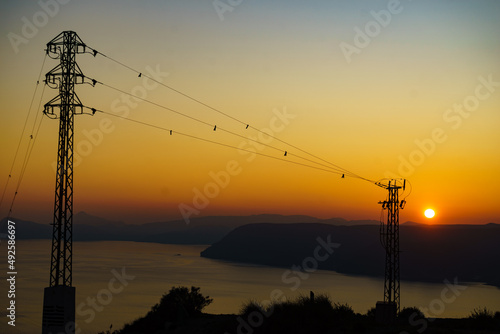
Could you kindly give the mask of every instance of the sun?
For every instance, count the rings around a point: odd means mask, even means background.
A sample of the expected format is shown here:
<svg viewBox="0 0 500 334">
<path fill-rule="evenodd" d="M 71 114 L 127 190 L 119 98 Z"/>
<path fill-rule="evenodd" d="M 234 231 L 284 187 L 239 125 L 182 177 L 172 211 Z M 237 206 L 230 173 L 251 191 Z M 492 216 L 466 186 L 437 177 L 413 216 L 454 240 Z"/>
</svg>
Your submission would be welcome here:
<svg viewBox="0 0 500 334">
<path fill-rule="evenodd" d="M 426 209 L 424 213 L 425 217 L 429 218 L 433 218 L 435 215 L 435 211 L 432 209 Z"/>
</svg>

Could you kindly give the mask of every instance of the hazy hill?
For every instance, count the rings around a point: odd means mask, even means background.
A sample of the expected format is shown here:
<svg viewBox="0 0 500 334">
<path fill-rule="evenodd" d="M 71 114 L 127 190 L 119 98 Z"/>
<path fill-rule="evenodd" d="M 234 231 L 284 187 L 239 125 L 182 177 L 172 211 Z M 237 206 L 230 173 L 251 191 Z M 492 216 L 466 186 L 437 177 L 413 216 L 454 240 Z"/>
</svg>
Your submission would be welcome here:
<svg viewBox="0 0 500 334">
<path fill-rule="evenodd" d="M 45 224 L 40 224 L 33 222 L 12 218 L 10 219 L 15 222 L 16 232 L 16 239 L 47 239 L 52 237 L 52 226 Z M 0 234 L 3 239 L 6 236 L 7 230 L 7 218 L 3 218 L 0 222 Z"/>
<path fill-rule="evenodd" d="M 332 242 L 341 244 L 328 259 L 318 263 L 320 269 L 333 270 L 343 273 L 383 277 L 384 271 L 384 252 L 379 240 L 379 223 L 375 221 L 349 221 L 339 218 L 324 220 L 306 216 L 292 216 L 270 215 L 211 217 L 193 218 L 189 225 L 182 221 L 160 222 L 137 225 L 126 224 L 99 218 L 83 212 L 75 215 L 74 241 L 122 240 L 182 244 L 213 244 L 201 254 L 211 258 L 284 267 L 301 264 L 305 258 L 314 255 L 318 236 L 326 241 L 329 234 Z M 461 281 L 485 282 L 500 286 L 500 224 L 476 225 L 453 225 L 431 226 L 409 222 L 401 225 L 400 233 L 401 245 L 401 274 L 403 279 L 441 282 L 445 279 L 452 280 L 456 277 Z M 52 225 L 15 219 L 17 239 L 50 239 L 52 235 Z M 0 223 L 0 237 L 6 237 L 7 222 L 5 217 Z"/>
<path fill-rule="evenodd" d="M 76 225 L 84 225 L 104 227 L 122 227 L 126 225 L 126 224 L 122 222 L 114 221 L 99 217 L 91 215 L 83 211 L 81 211 L 73 216 L 73 223 Z"/>
<path fill-rule="evenodd" d="M 349 221 L 339 218 L 335 218 L 324 220 L 308 216 L 294 215 L 288 216 L 268 214 L 245 216 L 215 216 L 192 218 L 188 224 L 183 220 L 148 223 L 140 225 L 132 224 L 109 220 L 91 215 L 85 212 L 80 212 L 74 215 L 74 221 L 73 236 L 75 241 L 119 240 L 182 244 L 211 244 L 219 240 L 231 230 L 244 225 L 254 223 L 274 223 L 278 224 L 299 223 L 313 223 L 322 222 L 327 224 L 338 225 L 379 224 L 375 221 Z M 13 219 L 17 225 L 17 239 L 44 239 L 51 238 L 52 228 L 51 224 L 41 224 L 17 219 Z M 6 218 L 0 222 L 0 233 L 6 233 Z"/>
<path fill-rule="evenodd" d="M 289 268 L 293 265 L 301 265 L 306 257 L 314 257 L 318 237 L 326 241 L 330 235 L 330 242 L 341 244 L 325 261 L 317 261 L 319 269 L 332 270 L 342 273 L 383 277 L 385 253 L 380 243 L 378 226 L 335 226 L 323 224 L 252 224 L 236 228 L 220 241 L 207 248 L 201 255 L 209 258 L 269 265 Z M 485 282 L 493 285 L 500 286 L 500 230 L 500 224 L 486 225 L 444 225 L 438 226 L 416 225 L 400 226 L 401 266 L 401 278 L 407 280 L 443 282 L 445 278 L 452 282 L 456 276 L 460 282 Z M 321 250 L 320 255 L 324 255 L 325 251 Z"/>
</svg>

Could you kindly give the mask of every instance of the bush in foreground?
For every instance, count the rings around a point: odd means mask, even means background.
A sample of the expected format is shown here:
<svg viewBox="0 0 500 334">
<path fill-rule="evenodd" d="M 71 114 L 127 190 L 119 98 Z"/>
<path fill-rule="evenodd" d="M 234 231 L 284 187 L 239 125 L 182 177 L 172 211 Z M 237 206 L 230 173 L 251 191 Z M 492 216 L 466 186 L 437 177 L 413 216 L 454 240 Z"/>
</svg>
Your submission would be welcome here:
<svg viewBox="0 0 500 334">
<path fill-rule="evenodd" d="M 469 319 L 479 320 L 480 321 L 493 319 L 494 315 L 493 316 L 493 312 L 489 311 L 486 307 L 482 308 L 477 308 L 473 309 L 473 310 L 469 316 Z"/>
<path fill-rule="evenodd" d="M 407 322 L 415 322 L 416 320 L 425 319 L 425 315 L 421 312 L 419 308 L 415 307 L 404 307 L 400 312 L 398 315 L 398 318 L 406 321 Z"/>
<path fill-rule="evenodd" d="M 293 300 L 288 300 L 276 301 L 266 306 L 254 301 L 250 301 L 244 304 L 239 315 L 245 322 L 247 330 L 252 330 L 254 334 L 263 333 L 322 333 L 334 328 L 352 328 L 356 321 L 357 316 L 350 305 L 337 303 L 333 304 L 327 295 L 319 295 L 314 298 L 310 298 L 305 296 L 301 296 Z"/>
<path fill-rule="evenodd" d="M 186 287 L 172 287 L 169 292 L 161 297 L 160 302 L 153 306 L 146 316 L 136 320 L 130 324 L 125 325 L 123 329 L 117 333 L 123 334 L 130 333 L 153 333 L 160 330 L 169 329 L 173 329 L 179 326 L 187 323 L 189 319 L 201 315 L 203 309 L 207 306 L 212 303 L 213 299 L 203 296 L 200 292 L 200 288 L 192 286 L 190 289 Z"/>
<path fill-rule="evenodd" d="M 468 318 L 471 322 L 472 323 L 472 327 L 478 329 L 493 329 L 495 326 L 495 317 L 494 313 L 489 310 L 485 307 L 481 308 L 475 308 L 471 313 Z"/>
</svg>

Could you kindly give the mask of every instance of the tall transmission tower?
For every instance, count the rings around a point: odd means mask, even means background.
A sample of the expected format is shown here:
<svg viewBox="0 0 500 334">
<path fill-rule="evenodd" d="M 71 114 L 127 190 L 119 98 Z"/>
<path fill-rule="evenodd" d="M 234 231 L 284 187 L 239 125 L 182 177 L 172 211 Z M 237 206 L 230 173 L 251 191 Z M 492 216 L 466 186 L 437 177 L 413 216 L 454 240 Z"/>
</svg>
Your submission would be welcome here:
<svg viewBox="0 0 500 334">
<path fill-rule="evenodd" d="M 83 83 L 85 78 L 76 62 L 76 54 L 86 52 L 86 46 L 74 31 L 64 31 L 48 43 L 46 51 L 49 57 L 60 60 L 60 64 L 47 73 L 45 81 L 50 88 L 59 89 L 59 94 L 44 105 L 44 114 L 53 119 L 59 118 L 59 135 L 54 210 L 50 275 L 50 285 L 44 291 L 44 298 L 42 328 L 42 334 L 57 333 L 74 333 L 75 319 L 75 297 L 76 291 L 72 284 L 72 241 L 73 233 L 72 229 L 73 217 L 73 140 L 74 114 L 83 114 L 83 106 L 74 90 L 75 84 Z M 57 116 L 56 112 L 57 108 L 59 112 Z"/>
<path fill-rule="evenodd" d="M 399 191 L 406 188 L 406 180 L 398 180 L 394 179 L 385 184 L 378 182 L 378 185 L 388 190 L 388 195 L 387 200 L 378 202 L 382 205 L 383 210 L 387 210 L 387 220 L 385 224 L 382 221 L 380 232 L 380 236 L 381 242 L 385 250 L 385 271 L 384 294 L 384 302 L 377 302 L 377 317 L 380 322 L 388 323 L 393 321 L 400 310 L 400 268 L 399 225 L 399 211 L 405 207 L 406 200 L 399 201 Z"/>
</svg>

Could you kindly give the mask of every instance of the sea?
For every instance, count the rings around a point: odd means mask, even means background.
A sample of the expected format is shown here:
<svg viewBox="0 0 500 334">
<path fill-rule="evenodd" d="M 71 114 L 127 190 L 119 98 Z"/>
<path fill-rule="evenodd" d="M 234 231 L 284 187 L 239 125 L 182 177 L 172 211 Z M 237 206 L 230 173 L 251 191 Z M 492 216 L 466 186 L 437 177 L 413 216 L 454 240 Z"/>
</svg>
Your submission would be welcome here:
<svg viewBox="0 0 500 334">
<path fill-rule="evenodd" d="M 199 254 L 209 245 L 181 245 L 115 241 L 73 242 L 73 285 L 76 289 L 76 330 L 82 334 L 95 334 L 110 328 L 117 329 L 144 315 L 160 300 L 161 296 L 175 286 L 200 287 L 203 295 L 212 297 L 214 302 L 203 311 L 215 314 L 233 314 L 239 312 L 243 304 L 251 300 L 265 302 L 278 295 L 294 298 L 301 295 L 309 296 L 310 290 L 317 294 L 328 294 L 333 303 L 348 304 L 358 313 L 365 313 L 383 298 L 384 278 L 346 275 L 330 271 L 319 270 L 309 273 L 291 274 L 290 269 L 237 263 L 203 258 Z M 44 288 L 49 286 L 51 240 L 18 240 L 16 244 L 16 264 L 15 298 L 7 298 L 10 286 L 7 282 L 7 253 L 6 240 L 1 240 L 0 246 L 5 265 L 2 270 L 2 284 L 0 288 L 0 333 L 41 333 L 43 294 Z M 494 311 L 500 311 L 500 289 L 486 284 L 461 282 L 459 277 L 443 277 L 443 282 L 429 283 L 401 281 L 401 307 L 417 306 L 429 317 L 441 317 L 456 318 L 468 316 L 474 308 L 485 308 Z M 11 299 L 15 299 L 15 326 L 8 325 L 7 308 Z"/>
</svg>

